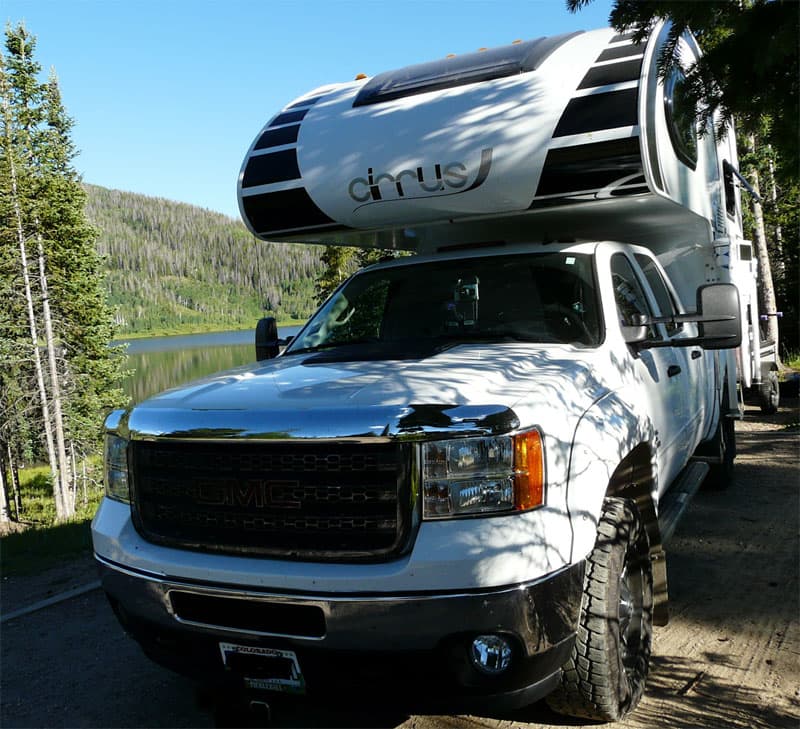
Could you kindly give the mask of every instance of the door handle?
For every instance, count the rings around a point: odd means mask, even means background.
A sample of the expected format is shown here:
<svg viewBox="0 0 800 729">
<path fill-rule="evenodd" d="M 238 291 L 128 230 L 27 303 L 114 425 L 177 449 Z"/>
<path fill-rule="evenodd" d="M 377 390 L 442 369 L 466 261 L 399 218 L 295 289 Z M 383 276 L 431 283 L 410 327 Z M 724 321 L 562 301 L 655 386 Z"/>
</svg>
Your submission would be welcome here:
<svg viewBox="0 0 800 729">
<path fill-rule="evenodd" d="M 693 350 L 691 353 L 691 359 L 695 360 L 696 359 L 700 358 L 702 355 L 702 351 L 698 350 Z"/>
<path fill-rule="evenodd" d="M 681 367 L 677 365 L 669 365 L 667 372 L 667 377 L 671 378 L 681 373 Z"/>
</svg>

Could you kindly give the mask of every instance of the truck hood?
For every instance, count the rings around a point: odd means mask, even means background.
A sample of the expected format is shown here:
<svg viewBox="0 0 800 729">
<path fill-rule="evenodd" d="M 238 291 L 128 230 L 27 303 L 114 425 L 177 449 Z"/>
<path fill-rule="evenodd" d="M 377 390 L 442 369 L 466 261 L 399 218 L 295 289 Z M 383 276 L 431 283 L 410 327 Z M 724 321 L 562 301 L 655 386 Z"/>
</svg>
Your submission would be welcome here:
<svg viewBox="0 0 800 729">
<path fill-rule="evenodd" d="M 293 355 L 224 372 L 166 392 L 136 406 L 129 414 L 128 429 L 138 436 L 296 438 L 394 436 L 413 436 L 423 432 L 505 432 L 526 425 L 531 411 L 556 408 L 563 418 L 576 419 L 595 401 L 610 389 L 594 376 L 597 350 L 513 343 L 485 345 L 460 345 L 420 360 L 330 361 L 309 355 Z"/>
</svg>

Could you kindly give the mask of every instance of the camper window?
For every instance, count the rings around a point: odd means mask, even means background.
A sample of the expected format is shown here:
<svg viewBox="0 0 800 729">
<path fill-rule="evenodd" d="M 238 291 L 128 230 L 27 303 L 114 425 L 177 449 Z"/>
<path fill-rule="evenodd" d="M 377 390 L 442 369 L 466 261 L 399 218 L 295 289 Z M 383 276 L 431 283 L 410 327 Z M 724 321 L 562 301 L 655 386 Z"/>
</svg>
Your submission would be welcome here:
<svg viewBox="0 0 800 729">
<path fill-rule="evenodd" d="M 358 107 L 410 96 L 417 94 L 505 77 L 535 70 L 555 49 L 581 32 L 574 32 L 485 50 L 418 64 L 379 74 L 368 81 L 357 95 L 353 106 Z"/>
<path fill-rule="evenodd" d="M 724 178 L 725 203 L 727 215 L 732 218 L 736 218 L 736 203 L 734 178 L 732 166 L 727 161 L 723 164 Z"/>
<path fill-rule="evenodd" d="M 672 144 L 678 158 L 693 170 L 696 169 L 698 156 L 696 120 L 695 110 L 691 104 L 686 92 L 685 75 L 680 69 L 674 69 L 667 78 L 665 84 L 664 95 L 666 122 Z"/>
</svg>

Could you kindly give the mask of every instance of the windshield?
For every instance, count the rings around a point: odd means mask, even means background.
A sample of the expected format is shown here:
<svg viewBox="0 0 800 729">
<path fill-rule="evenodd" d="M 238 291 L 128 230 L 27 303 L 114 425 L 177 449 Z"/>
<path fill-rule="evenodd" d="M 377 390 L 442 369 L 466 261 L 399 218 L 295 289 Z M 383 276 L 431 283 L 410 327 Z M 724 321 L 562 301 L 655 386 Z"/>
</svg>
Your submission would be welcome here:
<svg viewBox="0 0 800 729">
<path fill-rule="evenodd" d="M 390 355 L 393 351 L 437 348 L 461 342 L 510 340 L 546 343 L 566 343 L 589 347 L 598 345 L 602 337 L 591 256 L 579 254 L 555 252 L 445 260 L 375 269 L 354 276 L 327 301 L 287 349 L 287 354 L 366 345 L 373 356 Z"/>
</svg>

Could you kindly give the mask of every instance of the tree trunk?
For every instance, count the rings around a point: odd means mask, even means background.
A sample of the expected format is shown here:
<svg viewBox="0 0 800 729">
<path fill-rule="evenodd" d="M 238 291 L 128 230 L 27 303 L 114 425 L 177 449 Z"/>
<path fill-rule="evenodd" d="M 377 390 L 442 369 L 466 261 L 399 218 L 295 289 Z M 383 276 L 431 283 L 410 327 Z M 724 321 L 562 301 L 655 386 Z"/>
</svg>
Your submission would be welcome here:
<svg viewBox="0 0 800 729">
<path fill-rule="evenodd" d="M 15 508 L 16 520 L 20 522 L 22 511 L 22 505 L 19 484 L 19 480 L 18 465 L 11 448 L 11 444 L 7 442 L 7 449 L 9 468 L 14 502 Z"/>
<path fill-rule="evenodd" d="M 775 315 L 777 308 L 766 237 L 762 205 L 757 198 L 752 198 L 752 206 L 755 223 L 755 245 L 758 262 L 758 289 L 760 314 L 766 317 L 766 322 L 763 328 L 766 332 L 767 338 L 775 343 L 777 351 L 779 342 L 778 320 Z M 751 164 L 748 174 L 753 189 L 760 198 L 760 187 L 758 171 L 755 166 Z M 748 143 L 754 151 L 756 147 L 755 138 L 751 134 L 748 138 Z"/>
<path fill-rule="evenodd" d="M 66 449 L 60 385 L 56 357 L 56 346 L 52 323 L 45 264 L 44 248 L 41 234 L 37 234 L 38 262 L 42 300 L 41 300 L 50 378 L 50 388 L 53 406 L 54 424 L 60 479 L 60 490 L 62 497 L 63 513 L 57 513 L 58 519 L 69 518 L 75 514 L 74 498 L 70 498 L 73 470 L 70 466 Z M 40 223 L 36 218 L 34 222 L 38 229 Z"/>
<path fill-rule="evenodd" d="M 37 324 L 29 273 L 24 229 L 22 219 L 22 212 L 17 185 L 16 170 L 10 140 L 4 139 L 7 144 L 9 173 L 11 186 L 11 194 L 15 220 L 15 231 L 20 253 L 20 263 L 22 271 L 35 374 L 42 412 L 46 446 L 50 468 L 57 516 L 61 518 L 65 514 L 63 494 L 50 418 L 50 410 L 38 340 Z M 6 121 L 6 130 L 10 129 L 8 99 L 3 96 L 3 110 Z"/>
<path fill-rule="evenodd" d="M 45 433 L 45 439 L 53 486 L 53 490 L 57 516 L 60 520 L 66 513 L 62 485 L 52 429 L 50 407 L 44 377 L 44 370 L 39 346 L 38 333 L 27 261 L 27 256 L 18 203 L 15 199 L 15 204 L 18 220 L 18 230 L 21 264 L 23 273 L 24 289 L 32 348 L 35 374 L 42 412 L 43 426 Z"/>
<path fill-rule="evenodd" d="M 5 458 L 0 453 L 0 523 L 7 523 L 11 521 L 11 515 L 9 507 L 9 502 L 7 485 L 6 468 Z"/>
<path fill-rule="evenodd" d="M 779 281 L 783 281 L 785 274 L 785 268 L 783 246 L 783 234 L 780 222 L 777 222 L 774 229 L 775 272 Z M 768 186 L 770 191 L 770 197 L 774 208 L 777 208 L 778 195 L 775 175 L 774 154 L 771 146 L 768 146 L 768 154 L 769 176 Z"/>
</svg>

